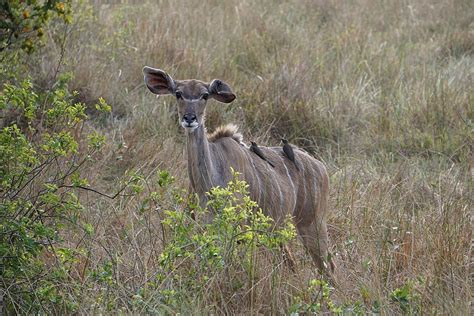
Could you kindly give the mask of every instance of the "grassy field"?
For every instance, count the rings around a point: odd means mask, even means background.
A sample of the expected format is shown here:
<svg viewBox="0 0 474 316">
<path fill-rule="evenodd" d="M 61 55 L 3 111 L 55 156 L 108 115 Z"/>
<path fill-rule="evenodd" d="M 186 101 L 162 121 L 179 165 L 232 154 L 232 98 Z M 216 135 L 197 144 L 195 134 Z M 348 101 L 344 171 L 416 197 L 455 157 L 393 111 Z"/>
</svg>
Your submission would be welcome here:
<svg viewBox="0 0 474 316">
<path fill-rule="evenodd" d="M 28 67 L 37 75 L 36 85 L 49 85 L 57 69 L 75 74 L 69 88 L 79 91 L 78 99 L 91 106 L 102 96 L 113 108 L 111 115 L 99 115 L 91 108 L 86 129 L 102 131 L 108 140 L 97 162 L 87 167 L 87 176 L 93 188 L 113 194 L 133 171 L 140 174 L 145 185 L 139 194 L 109 200 L 90 192 L 81 193 L 85 220 L 93 225 L 92 235 L 73 230 L 65 236 L 65 244 L 82 251 L 71 277 L 80 287 L 81 296 L 75 298 L 80 313 L 169 313 L 290 314 L 320 302 L 334 304 L 347 313 L 416 314 L 469 314 L 472 310 L 472 250 L 474 78 L 474 13 L 471 0 L 409 1 L 314 1 L 306 0 L 182 1 L 178 0 L 123 4 L 75 3 L 74 23 L 49 28 L 47 45 L 30 58 Z M 184 133 L 179 126 L 173 97 L 155 97 L 144 87 L 142 69 L 144 65 L 163 69 L 178 79 L 224 80 L 231 85 L 238 98 L 228 105 L 209 102 L 206 123 L 210 132 L 223 123 L 238 123 L 246 141 L 256 139 L 259 144 L 277 145 L 282 135 L 327 164 L 331 182 L 329 225 L 331 245 L 337 267 L 337 283 L 328 288 L 330 297 L 319 298 L 309 280 L 320 278 L 315 267 L 298 242 L 291 242 L 299 265 L 294 274 L 261 254 L 251 278 L 239 286 L 209 281 L 204 292 L 177 295 L 173 302 L 171 289 L 149 284 L 160 269 L 158 260 L 167 240 L 160 224 L 163 209 L 173 204 L 172 197 L 157 184 L 157 170 L 167 170 L 175 179 L 176 188 L 188 188 Z M 154 191 L 162 192 L 163 201 L 151 202 L 147 197 Z M 226 272 L 238 279 L 239 274 L 231 268 Z"/>
</svg>

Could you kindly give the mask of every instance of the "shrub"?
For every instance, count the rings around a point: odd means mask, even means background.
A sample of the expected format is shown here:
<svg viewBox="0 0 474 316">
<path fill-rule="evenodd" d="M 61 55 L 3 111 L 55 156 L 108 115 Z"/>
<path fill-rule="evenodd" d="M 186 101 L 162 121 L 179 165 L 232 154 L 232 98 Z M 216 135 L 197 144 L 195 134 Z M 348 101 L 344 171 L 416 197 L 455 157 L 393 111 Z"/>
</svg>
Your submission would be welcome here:
<svg viewBox="0 0 474 316">
<path fill-rule="evenodd" d="M 23 49 L 28 52 L 32 52 L 35 47 L 35 42 L 42 38 L 44 34 L 43 28 L 47 25 L 52 13 L 62 18 L 66 23 L 70 23 L 72 18 L 70 4 L 70 0 L 61 1 L 55 0 L 44 1 L 32 0 L 27 1 L 17 0 L 2 1 L 0 8 L 0 15 L 3 19 L 0 23 L 0 52 L 8 48 L 15 49 L 18 44 Z"/>
<path fill-rule="evenodd" d="M 67 82 L 71 79 L 71 75 L 62 75 L 51 91 L 41 92 L 36 91 L 30 81 L 26 80 L 17 85 L 5 84 L 0 96 L 0 110 L 5 113 L 0 135 L 0 218 L 0 280 L 7 313 L 44 313 L 74 311 L 77 305 L 71 293 L 78 289 L 63 286 L 64 281 L 70 278 L 69 269 L 74 263 L 76 253 L 81 250 L 66 247 L 61 243 L 63 232 L 67 229 L 81 228 L 87 233 L 90 229 L 87 223 L 81 223 L 80 214 L 83 208 L 74 192 L 77 188 L 87 189 L 87 180 L 81 177 L 81 170 L 103 143 L 105 137 L 93 132 L 83 137 L 81 131 L 86 116 L 84 104 L 72 102 L 73 95 L 68 92 Z"/>
<path fill-rule="evenodd" d="M 167 306 L 165 311 L 179 312 L 200 304 L 205 308 L 212 311 L 232 303 L 234 297 L 244 296 L 253 291 L 254 281 L 259 279 L 256 275 L 259 266 L 257 253 L 262 252 L 269 254 L 274 268 L 279 262 L 280 247 L 296 237 L 295 229 L 290 218 L 280 227 L 275 227 L 271 218 L 265 215 L 248 195 L 248 184 L 238 179 L 238 173 L 234 172 L 234 180 L 225 188 L 215 187 L 209 193 L 209 202 L 205 209 L 199 209 L 192 196 L 186 203 L 187 208 L 199 218 L 209 212 L 214 212 L 214 219 L 211 224 L 201 225 L 192 219 L 189 212 L 176 209 L 164 210 L 165 217 L 162 222 L 168 238 L 159 260 L 160 268 L 155 279 L 147 283 L 132 299 L 138 311 L 154 312 L 156 308 Z M 160 183 L 170 183 L 168 174 L 162 171 Z M 174 197 L 182 203 L 182 195 L 178 194 Z"/>
</svg>

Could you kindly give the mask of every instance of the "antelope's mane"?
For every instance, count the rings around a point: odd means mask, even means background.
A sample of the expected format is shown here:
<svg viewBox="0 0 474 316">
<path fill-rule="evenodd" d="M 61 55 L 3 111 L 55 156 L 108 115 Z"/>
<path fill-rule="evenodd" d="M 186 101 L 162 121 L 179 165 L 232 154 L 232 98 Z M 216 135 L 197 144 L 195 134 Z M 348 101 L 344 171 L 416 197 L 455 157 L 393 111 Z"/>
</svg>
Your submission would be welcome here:
<svg viewBox="0 0 474 316">
<path fill-rule="evenodd" d="M 221 138 L 230 137 L 238 143 L 242 142 L 243 138 L 242 134 L 238 132 L 238 128 L 239 127 L 234 124 L 226 124 L 228 125 L 219 126 L 216 130 L 211 133 L 208 133 L 207 136 L 209 142 L 214 142 Z"/>
</svg>

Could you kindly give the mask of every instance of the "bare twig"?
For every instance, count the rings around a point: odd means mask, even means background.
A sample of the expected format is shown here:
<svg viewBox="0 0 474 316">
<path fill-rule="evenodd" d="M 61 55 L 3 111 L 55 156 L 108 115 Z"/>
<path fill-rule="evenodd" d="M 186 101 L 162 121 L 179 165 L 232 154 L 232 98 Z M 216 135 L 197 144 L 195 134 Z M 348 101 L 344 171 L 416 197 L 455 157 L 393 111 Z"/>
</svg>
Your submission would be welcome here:
<svg viewBox="0 0 474 316">
<path fill-rule="evenodd" d="M 110 199 L 114 199 L 119 196 L 133 196 L 133 194 L 126 194 L 122 195 L 119 193 L 123 192 L 128 185 L 128 182 L 127 185 L 123 186 L 118 192 L 113 195 L 110 195 L 91 188 L 83 186 L 77 185 L 63 185 L 60 187 L 71 188 L 76 188 L 84 190 L 93 192 L 102 196 L 106 197 Z"/>
</svg>

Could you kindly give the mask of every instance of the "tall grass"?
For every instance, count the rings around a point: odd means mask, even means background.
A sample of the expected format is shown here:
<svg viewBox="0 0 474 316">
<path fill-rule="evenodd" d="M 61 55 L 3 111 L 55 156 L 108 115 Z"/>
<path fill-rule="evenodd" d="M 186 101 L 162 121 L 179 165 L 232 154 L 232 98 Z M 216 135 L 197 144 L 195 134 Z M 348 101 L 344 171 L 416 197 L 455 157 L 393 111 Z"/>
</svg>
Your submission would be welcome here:
<svg viewBox="0 0 474 316">
<path fill-rule="evenodd" d="M 63 62 L 60 69 L 74 72 L 73 84 L 83 102 L 93 104 L 101 95 L 114 107 L 113 115 L 106 118 L 92 115 L 89 127 L 107 132 L 108 144 L 101 161 L 89 169 L 90 181 L 93 186 L 112 191 L 118 189 L 117 181 L 134 169 L 144 175 L 145 191 L 135 196 L 108 201 L 88 193 L 81 196 L 87 207 L 84 215 L 96 230 L 92 238 L 71 232 L 68 242 L 84 250 L 77 268 L 77 278 L 85 289 L 80 311 L 85 313 L 135 311 L 131 300 L 156 272 L 159 254 L 164 245 L 159 205 L 150 204 L 145 195 L 158 188 L 154 176 L 157 169 L 168 169 L 180 187 L 187 188 L 186 157 L 184 153 L 184 135 L 179 128 L 172 98 L 156 98 L 144 88 L 141 70 L 144 65 L 165 69 L 176 79 L 195 78 L 205 80 L 220 78 L 233 87 L 238 99 L 228 106 L 210 102 L 207 112 L 207 125 L 210 130 L 226 122 L 238 122 L 246 139 L 255 138 L 262 144 L 275 145 L 284 136 L 325 162 L 331 172 L 330 237 L 337 264 L 337 284 L 331 295 L 337 304 L 366 312 L 468 314 L 472 294 L 469 282 L 472 196 L 474 85 L 474 18 L 471 1 L 377 1 L 371 0 L 349 1 L 182 1 L 178 0 L 123 4 L 76 3 L 76 19 L 72 26 L 51 28 L 47 45 L 30 63 L 44 81 L 50 81 L 61 54 Z M 258 274 L 251 292 L 238 294 L 250 304 L 235 304 L 233 293 L 223 291 L 220 297 L 204 297 L 199 303 L 190 298 L 181 313 L 198 308 L 203 312 L 236 313 L 257 312 L 287 313 L 298 299 L 309 303 L 308 281 L 318 276 L 308 257 L 295 242 L 298 274 L 280 268 L 272 277 L 281 290 L 278 294 L 265 292 L 266 273 Z M 113 282 L 103 282 L 80 273 L 88 269 L 112 274 Z M 59 43 L 65 33 L 67 41 L 63 51 Z M 180 312 L 157 306 L 161 312 Z"/>
</svg>

